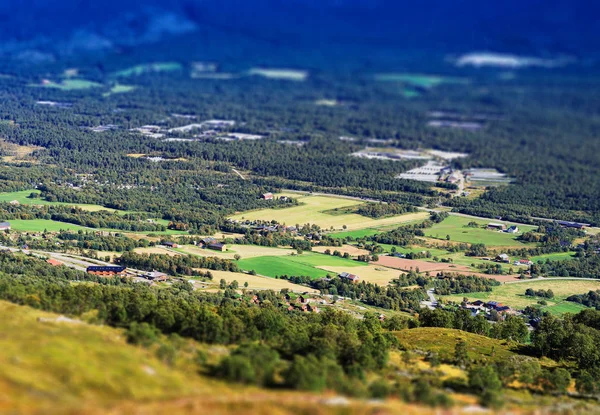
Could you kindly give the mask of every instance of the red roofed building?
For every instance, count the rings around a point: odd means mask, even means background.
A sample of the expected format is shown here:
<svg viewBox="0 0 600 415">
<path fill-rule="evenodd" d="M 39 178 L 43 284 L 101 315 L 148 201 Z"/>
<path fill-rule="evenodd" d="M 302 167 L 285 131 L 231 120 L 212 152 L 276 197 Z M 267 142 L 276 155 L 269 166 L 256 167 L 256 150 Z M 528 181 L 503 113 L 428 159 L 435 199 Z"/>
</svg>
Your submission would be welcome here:
<svg viewBox="0 0 600 415">
<path fill-rule="evenodd" d="M 262 199 L 267 200 L 273 200 L 273 194 L 269 192 L 270 193 L 266 193 L 261 196 Z"/>
<path fill-rule="evenodd" d="M 356 283 L 359 281 L 360 277 L 354 274 L 346 273 L 348 272 L 344 272 L 340 274 L 339 273 L 339 278 L 343 279 Z"/>
</svg>

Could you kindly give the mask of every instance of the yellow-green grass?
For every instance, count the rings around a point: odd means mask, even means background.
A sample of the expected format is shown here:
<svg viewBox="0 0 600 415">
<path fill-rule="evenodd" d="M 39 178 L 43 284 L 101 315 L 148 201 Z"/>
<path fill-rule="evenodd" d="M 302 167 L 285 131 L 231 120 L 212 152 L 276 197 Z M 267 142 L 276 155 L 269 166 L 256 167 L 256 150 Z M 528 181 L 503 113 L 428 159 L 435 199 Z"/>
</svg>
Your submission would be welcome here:
<svg viewBox="0 0 600 415">
<path fill-rule="evenodd" d="M 327 235 L 329 236 L 341 239 L 349 237 L 356 239 L 362 238 L 375 235 L 381 231 L 374 229 L 361 229 L 359 230 L 338 232 Z"/>
<path fill-rule="evenodd" d="M 326 212 L 358 205 L 365 202 L 330 196 L 294 196 L 302 205 L 280 209 L 264 209 L 242 213 L 232 216 L 233 219 L 242 220 L 263 220 L 268 221 L 273 220 L 290 225 L 302 225 L 308 223 L 317 225 L 324 229 L 332 228 L 342 230 L 345 224 L 347 230 L 363 229 L 394 224 L 400 224 L 420 219 L 425 219 L 430 215 L 426 212 L 412 213 L 379 219 L 373 219 L 353 213 L 341 214 L 331 214 Z"/>
<path fill-rule="evenodd" d="M 368 266 L 363 266 L 358 269 L 350 269 L 344 266 L 319 266 L 319 268 L 331 273 L 337 275 L 343 272 L 350 272 L 359 276 L 361 281 L 365 281 L 371 283 L 385 286 L 389 284 L 390 280 L 398 278 L 401 273 L 400 271 L 382 266 L 376 265 L 366 265 Z"/>
<path fill-rule="evenodd" d="M 34 193 L 39 195 L 41 192 L 38 190 L 23 190 L 25 191 L 5 192 L 0 193 L 0 202 L 10 202 L 15 200 L 24 205 L 52 205 L 75 206 L 88 211 L 95 211 L 106 210 L 116 212 L 117 210 L 104 207 L 99 205 L 91 204 L 79 204 L 48 201 L 40 198 L 29 198 L 30 194 Z M 118 212 L 124 212 L 123 210 Z"/>
<path fill-rule="evenodd" d="M 176 71 L 182 69 L 181 64 L 174 62 L 157 62 L 153 63 L 143 64 L 138 65 L 115 72 L 112 76 L 122 77 L 135 76 L 147 73 L 160 72 L 165 72 Z"/>
<path fill-rule="evenodd" d="M 103 94 L 104 97 L 108 97 L 114 94 L 117 94 L 130 92 L 136 89 L 136 86 L 117 84 L 113 86 L 112 86 L 110 90 L 108 92 L 104 93 Z"/>
<path fill-rule="evenodd" d="M 296 253 L 296 250 L 283 248 L 269 247 L 265 247 L 253 245 L 233 245 L 226 244 L 227 251 L 223 252 L 202 248 L 192 245 L 187 245 L 173 249 L 177 252 L 208 257 L 216 256 L 221 258 L 234 259 L 235 255 L 239 255 L 243 258 L 250 258 L 264 256 L 280 256 L 291 255 L 292 253 Z"/>
<path fill-rule="evenodd" d="M 420 246 L 414 246 L 406 247 L 396 246 L 389 244 L 378 244 L 383 248 L 385 252 L 390 252 L 394 246 L 396 248 L 396 252 L 405 254 L 410 253 L 420 253 L 429 251 L 432 256 L 438 256 L 447 255 L 449 252 L 443 249 L 435 248 L 431 248 Z"/>
<path fill-rule="evenodd" d="M 459 295 L 441 296 L 441 298 L 452 301 L 460 302 L 465 297 L 471 300 L 497 301 L 512 308 L 521 309 L 529 305 L 534 305 L 543 300 L 547 302 L 547 306 L 543 306 L 542 309 L 558 314 L 566 312 L 577 312 L 587 307 L 578 304 L 566 301 L 567 297 L 574 294 L 582 294 L 600 289 L 600 281 L 565 279 L 553 279 L 549 278 L 545 280 L 538 280 L 522 282 L 509 283 L 494 287 L 491 292 L 468 293 Z M 554 292 L 554 297 L 550 299 L 524 296 L 527 288 L 531 288 L 535 290 L 546 290 L 550 289 Z"/>
<path fill-rule="evenodd" d="M 328 255 L 315 253 L 303 253 L 302 255 L 274 256 L 269 256 L 257 257 L 246 259 L 242 259 L 237 263 L 241 269 L 248 271 L 254 270 L 257 274 L 272 277 L 285 275 L 292 276 L 308 276 L 312 278 L 321 278 L 335 273 L 324 270 L 318 267 L 333 266 L 343 268 L 347 271 L 355 272 L 354 268 L 364 268 L 368 264 L 360 262 Z"/>
<path fill-rule="evenodd" d="M 519 234 L 513 234 L 492 230 L 488 230 L 480 227 L 491 222 L 504 224 L 508 227 L 513 224 L 509 222 L 490 220 L 484 220 L 454 215 L 451 215 L 440 223 L 436 224 L 432 227 L 425 230 L 426 236 L 438 239 L 445 239 L 448 234 L 451 241 L 470 243 L 482 243 L 488 246 L 506 247 L 507 246 L 524 246 L 525 244 L 517 240 L 517 237 L 524 232 L 536 229 L 536 226 L 522 225 L 518 225 L 519 229 Z M 466 226 L 471 222 L 475 222 L 480 226 L 475 228 Z"/>
<path fill-rule="evenodd" d="M 40 84 L 30 84 L 29 86 L 41 87 L 48 88 L 54 88 L 59 89 L 64 91 L 79 90 L 94 88 L 102 87 L 102 84 L 95 82 L 83 79 L 65 79 L 59 83 L 52 82 Z"/>
<path fill-rule="evenodd" d="M 0 301 L 0 328 L 4 335 L 0 337 L 0 368 L 0 383 L 2 390 L 2 408 L 24 405 L 21 409 L 43 405 L 50 411 L 56 410 L 51 405 L 69 406 L 75 404 L 106 405 L 112 401 L 124 399 L 149 400 L 164 399 L 190 393 L 198 386 L 198 382 L 170 369 L 158 361 L 146 350 L 126 344 L 123 332 L 103 326 L 92 326 L 84 323 L 56 322 L 57 315 L 38 311 L 30 308 Z"/>
<path fill-rule="evenodd" d="M 424 328 L 406 329 L 394 333 L 399 340 L 408 350 L 421 350 L 427 352 L 433 352 L 443 356 L 453 356 L 456 344 L 460 340 L 466 340 L 469 357 L 474 360 L 489 359 L 505 359 L 515 354 L 507 345 L 505 341 L 494 339 L 487 337 L 454 329 L 422 327 Z"/>
<path fill-rule="evenodd" d="M 279 291 L 283 289 L 288 289 L 295 292 L 318 292 L 315 290 L 305 286 L 294 284 L 286 280 L 272 278 L 263 276 L 223 271 L 219 271 L 209 270 L 213 276 L 213 285 L 217 287 L 221 279 L 224 279 L 228 284 L 235 280 L 239 283 L 239 289 L 246 288 L 250 290 L 261 290 L 268 289 L 276 291 Z M 248 282 L 248 287 L 245 287 L 244 283 Z"/>
</svg>

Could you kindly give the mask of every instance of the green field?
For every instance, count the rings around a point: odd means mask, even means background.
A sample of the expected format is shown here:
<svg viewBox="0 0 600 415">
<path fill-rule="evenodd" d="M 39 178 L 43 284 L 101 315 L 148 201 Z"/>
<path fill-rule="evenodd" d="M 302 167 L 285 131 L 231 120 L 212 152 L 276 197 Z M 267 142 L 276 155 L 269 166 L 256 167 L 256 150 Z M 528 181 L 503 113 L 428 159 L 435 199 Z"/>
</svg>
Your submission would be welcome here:
<svg viewBox="0 0 600 415">
<path fill-rule="evenodd" d="M 375 80 L 382 82 L 395 82 L 407 84 L 415 87 L 426 88 L 432 88 L 444 83 L 457 84 L 464 84 L 468 83 L 468 80 L 463 78 L 449 77 L 430 75 L 403 73 L 383 73 L 375 75 Z"/>
<path fill-rule="evenodd" d="M 375 229 L 359 229 L 361 230 L 349 231 L 339 232 L 328 234 L 329 237 L 343 239 L 341 238 L 351 237 L 355 239 L 362 238 L 374 235 L 380 232 Z"/>
<path fill-rule="evenodd" d="M 114 94 L 125 93 L 130 92 L 136 89 L 136 86 L 117 84 L 116 83 L 108 92 L 104 93 L 103 94 L 104 97 L 108 97 Z"/>
<path fill-rule="evenodd" d="M 330 272 L 317 268 L 319 266 L 330 266 L 351 268 L 365 266 L 368 264 L 346 259 L 336 257 L 329 255 L 313 253 L 303 253 L 302 255 L 296 256 L 264 256 L 238 260 L 239 267 L 244 270 L 249 271 L 254 270 L 257 274 L 272 277 L 283 275 L 306 276 L 313 278 L 319 278 L 326 277 Z"/>
<path fill-rule="evenodd" d="M 142 64 L 138 65 L 115 72 L 112 76 L 123 77 L 135 76 L 147 73 L 158 72 L 167 72 L 174 71 L 182 69 L 182 65 L 178 63 L 174 62 L 156 62 L 154 63 Z"/>
<path fill-rule="evenodd" d="M 293 193 L 278 194 L 276 197 L 284 195 L 290 197 L 296 198 L 302 205 L 279 209 L 268 208 L 241 213 L 230 218 L 240 220 L 275 220 L 282 224 L 293 225 L 302 225 L 308 223 L 317 225 L 326 230 L 332 228 L 342 231 L 344 224 L 347 228 L 343 231 L 363 230 L 369 228 L 373 228 L 392 225 L 398 225 L 418 220 L 423 220 L 430 216 L 427 212 L 419 212 L 378 219 L 374 219 L 353 213 L 344 213 L 340 214 L 334 209 L 342 209 L 363 204 L 364 202 L 356 200 L 332 196 L 323 196 L 305 195 Z"/>
<path fill-rule="evenodd" d="M 30 84 L 30 86 L 49 88 L 54 88 L 59 89 L 64 91 L 79 90 L 102 87 L 102 84 L 95 82 L 87 80 L 81 79 L 66 79 L 59 83 L 52 82 L 44 84 Z"/>
<path fill-rule="evenodd" d="M 31 193 L 41 194 L 40 190 L 23 190 L 25 191 L 5 192 L 0 194 L 0 202 L 10 202 L 15 200 L 24 205 L 52 205 L 75 206 L 88 211 L 95 211 L 106 210 L 116 212 L 117 210 L 104 207 L 99 205 L 89 204 L 77 204 L 58 202 L 53 202 L 45 200 L 41 198 L 28 198 Z M 118 211 L 124 213 L 126 211 Z"/>
<path fill-rule="evenodd" d="M 476 228 L 472 228 L 467 226 L 469 222 L 477 222 L 480 226 L 485 225 L 491 222 L 496 222 L 506 224 L 508 228 L 512 224 L 508 222 L 489 220 L 483 220 L 453 215 L 451 215 L 442 222 L 434 225 L 433 227 L 425 230 L 425 235 L 433 238 L 445 240 L 448 234 L 451 241 L 470 243 L 482 243 L 488 246 L 522 246 L 526 245 L 516 239 L 518 236 L 527 231 L 536 229 L 536 226 L 519 225 L 519 233 L 515 235 L 504 232 L 500 232 L 492 230 L 488 230 L 480 227 Z"/>
<path fill-rule="evenodd" d="M 9 222 L 12 230 L 24 232 L 41 232 L 45 231 L 52 232 L 57 232 L 63 230 L 71 230 L 75 231 L 82 230 L 90 230 L 92 229 L 73 224 L 42 219 L 34 219 L 32 220 L 10 220 Z"/>
<path fill-rule="evenodd" d="M 471 300 L 497 301 L 510 307 L 520 309 L 530 305 L 536 305 L 542 298 L 525 296 L 525 289 L 530 288 L 537 290 L 546 290 L 551 289 L 554 293 L 553 299 L 542 299 L 547 302 L 547 306 L 543 306 L 542 309 L 556 314 L 561 314 L 565 312 L 576 312 L 587 307 L 564 300 L 569 296 L 575 294 L 583 294 L 592 290 L 596 290 L 600 289 L 600 281 L 578 280 L 573 279 L 565 280 L 547 278 L 549 279 L 538 281 L 532 281 L 504 284 L 500 286 L 494 287 L 492 292 L 469 293 L 465 294 L 445 296 L 441 296 L 441 298 L 453 301 L 460 302 L 465 297 Z"/>
<path fill-rule="evenodd" d="M 545 262 L 547 260 L 553 261 L 562 260 L 574 259 L 575 257 L 573 252 L 561 252 L 559 253 L 554 253 L 541 255 L 530 258 L 530 260 L 536 263 L 539 261 L 541 261 Z"/>
</svg>

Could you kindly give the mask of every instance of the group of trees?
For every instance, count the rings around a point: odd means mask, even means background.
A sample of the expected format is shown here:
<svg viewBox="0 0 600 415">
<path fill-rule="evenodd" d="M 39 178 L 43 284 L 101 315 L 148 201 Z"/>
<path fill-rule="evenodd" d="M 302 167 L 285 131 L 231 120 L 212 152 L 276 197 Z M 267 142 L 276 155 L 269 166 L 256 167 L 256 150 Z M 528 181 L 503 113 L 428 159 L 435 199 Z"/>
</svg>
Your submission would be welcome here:
<svg viewBox="0 0 600 415">
<path fill-rule="evenodd" d="M 457 275 L 443 275 L 443 274 L 431 280 L 431 286 L 435 288 L 436 293 L 440 295 L 458 294 L 476 292 L 487 292 L 492 291 L 492 288 L 500 285 L 500 282 L 494 279 L 475 276 Z"/>
</svg>

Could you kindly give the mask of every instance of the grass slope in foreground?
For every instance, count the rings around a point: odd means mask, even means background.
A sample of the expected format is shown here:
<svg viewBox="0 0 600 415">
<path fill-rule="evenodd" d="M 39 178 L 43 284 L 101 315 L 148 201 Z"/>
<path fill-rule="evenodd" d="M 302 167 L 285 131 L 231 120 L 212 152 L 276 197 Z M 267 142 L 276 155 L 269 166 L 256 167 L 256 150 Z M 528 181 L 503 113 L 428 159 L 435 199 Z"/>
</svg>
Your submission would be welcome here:
<svg viewBox="0 0 600 415">
<path fill-rule="evenodd" d="M 547 305 L 542 307 L 542 310 L 551 312 L 555 314 L 561 314 L 567 312 L 576 313 L 587 307 L 575 303 L 566 301 L 566 298 L 574 294 L 582 294 L 600 289 L 600 281 L 595 281 L 571 279 L 549 279 L 538 281 L 530 281 L 505 284 L 493 288 L 492 292 L 487 292 L 469 293 L 457 295 L 444 296 L 440 297 L 448 300 L 460 302 L 465 297 L 471 300 L 497 301 L 514 308 L 523 308 L 529 305 L 535 305 L 542 300 L 546 301 Z M 546 290 L 551 289 L 555 295 L 552 299 L 525 296 L 525 291 L 529 288 L 536 290 Z"/>
<path fill-rule="evenodd" d="M 173 366 L 168 366 L 154 357 L 156 351 L 130 345 L 125 340 L 125 334 L 122 330 L 65 319 L 57 320 L 58 315 L 0 301 L 0 329 L 3 334 L 0 338 L 0 412 L 5 413 L 142 414 L 186 413 L 236 415 L 319 413 L 323 415 L 336 414 L 402 413 L 409 414 L 434 414 L 435 409 L 403 404 L 396 400 L 374 403 L 350 400 L 342 406 L 322 404 L 324 397 L 306 392 L 274 391 L 228 384 L 200 376 L 185 357 L 178 359 Z M 209 346 L 186 340 L 192 354 L 195 348 L 211 351 Z"/>
</svg>

